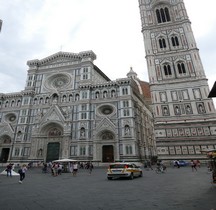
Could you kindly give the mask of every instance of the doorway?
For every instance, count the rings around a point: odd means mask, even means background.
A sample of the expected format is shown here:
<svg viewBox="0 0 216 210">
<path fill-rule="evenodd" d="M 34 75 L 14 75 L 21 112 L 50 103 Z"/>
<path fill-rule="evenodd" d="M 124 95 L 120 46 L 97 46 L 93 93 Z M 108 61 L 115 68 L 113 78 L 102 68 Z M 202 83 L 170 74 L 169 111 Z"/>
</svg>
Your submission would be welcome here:
<svg viewBox="0 0 216 210">
<path fill-rule="evenodd" d="M 56 142 L 52 143 L 48 143 L 47 147 L 47 151 L 46 162 L 51 162 L 51 161 L 59 159 L 60 144 L 59 142 Z"/>
<path fill-rule="evenodd" d="M 114 149 L 112 145 L 106 145 L 102 147 L 102 156 L 103 162 L 114 162 Z"/>
<path fill-rule="evenodd" d="M 10 148 L 3 148 L 2 151 L 1 155 L 0 162 L 5 162 L 3 163 L 7 162 L 9 156 Z"/>
</svg>

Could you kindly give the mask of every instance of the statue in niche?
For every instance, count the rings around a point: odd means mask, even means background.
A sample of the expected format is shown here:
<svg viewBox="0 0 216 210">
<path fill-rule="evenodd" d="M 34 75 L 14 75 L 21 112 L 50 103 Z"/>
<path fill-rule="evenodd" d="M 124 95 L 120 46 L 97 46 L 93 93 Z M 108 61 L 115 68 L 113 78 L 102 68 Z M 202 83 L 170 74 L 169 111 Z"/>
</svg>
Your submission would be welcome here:
<svg viewBox="0 0 216 210">
<path fill-rule="evenodd" d="M 166 101 L 166 97 L 165 93 L 161 93 L 161 100 L 162 102 Z"/>
<path fill-rule="evenodd" d="M 167 107 L 163 107 L 163 115 L 169 115 L 168 108 Z"/>
<path fill-rule="evenodd" d="M 81 128 L 80 131 L 80 137 L 83 138 L 85 137 L 85 128 Z"/>
<path fill-rule="evenodd" d="M 43 153 L 43 149 L 41 147 L 38 151 L 38 157 L 42 157 Z"/>
<path fill-rule="evenodd" d="M 175 106 L 175 111 L 176 115 L 180 115 L 180 110 L 179 106 Z"/>
<path fill-rule="evenodd" d="M 129 136 L 130 134 L 130 129 L 129 125 L 125 125 L 124 132 L 125 136 Z"/>
<path fill-rule="evenodd" d="M 192 112 L 191 107 L 192 106 L 188 105 L 186 107 L 186 113 L 189 114 Z"/>
<path fill-rule="evenodd" d="M 205 112 L 204 108 L 202 104 L 199 104 L 198 107 L 199 113 L 204 113 Z"/>
</svg>

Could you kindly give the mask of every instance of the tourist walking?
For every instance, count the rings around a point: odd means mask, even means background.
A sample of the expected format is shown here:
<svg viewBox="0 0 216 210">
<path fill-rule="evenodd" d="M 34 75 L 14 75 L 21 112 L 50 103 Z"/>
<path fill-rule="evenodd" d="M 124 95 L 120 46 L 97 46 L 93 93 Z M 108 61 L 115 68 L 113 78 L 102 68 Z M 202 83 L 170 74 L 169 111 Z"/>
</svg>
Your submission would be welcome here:
<svg viewBox="0 0 216 210">
<path fill-rule="evenodd" d="M 78 169 L 78 165 L 76 161 L 73 165 L 73 176 L 76 176 L 77 174 Z"/>
<path fill-rule="evenodd" d="M 92 171 L 94 167 L 91 161 L 89 164 L 88 170 L 89 168 L 89 173 L 91 176 Z"/>
<path fill-rule="evenodd" d="M 8 178 L 9 176 L 12 177 L 12 164 L 10 164 L 12 163 L 8 164 L 6 168 L 7 176 Z"/>
<path fill-rule="evenodd" d="M 27 169 L 26 165 L 24 164 L 18 171 L 19 175 L 20 173 L 20 178 L 19 182 L 21 185 L 22 182 L 25 178 L 25 176 Z"/>
<path fill-rule="evenodd" d="M 191 160 L 191 167 L 193 172 L 194 170 L 197 171 L 196 165 L 197 166 L 195 161 L 193 160 Z"/>
</svg>

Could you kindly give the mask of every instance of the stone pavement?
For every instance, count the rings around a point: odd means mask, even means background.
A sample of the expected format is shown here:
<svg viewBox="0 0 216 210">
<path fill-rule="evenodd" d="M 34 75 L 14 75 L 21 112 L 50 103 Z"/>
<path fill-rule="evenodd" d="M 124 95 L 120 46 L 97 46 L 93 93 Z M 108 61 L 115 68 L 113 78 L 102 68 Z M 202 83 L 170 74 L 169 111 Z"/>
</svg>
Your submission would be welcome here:
<svg viewBox="0 0 216 210">
<path fill-rule="evenodd" d="M 132 180 L 123 179 L 117 180 L 106 180 L 106 168 L 94 168 L 91 176 L 84 168 L 79 170 L 77 177 L 73 177 L 69 172 L 53 178 L 50 174 L 42 174 L 41 169 L 37 168 L 30 169 L 27 173 L 26 177 L 22 184 L 18 183 L 19 179 L 16 175 L 12 178 L 0 175 L 0 210 L 38 210 L 42 209 L 51 210 L 216 210 L 216 186 L 211 183 L 211 174 L 207 173 L 207 169 L 203 167 L 196 172 L 192 172 L 190 167 L 180 168 L 169 168 L 165 174 L 156 174 L 155 171 L 149 171 L 143 170 L 143 177 Z"/>
</svg>

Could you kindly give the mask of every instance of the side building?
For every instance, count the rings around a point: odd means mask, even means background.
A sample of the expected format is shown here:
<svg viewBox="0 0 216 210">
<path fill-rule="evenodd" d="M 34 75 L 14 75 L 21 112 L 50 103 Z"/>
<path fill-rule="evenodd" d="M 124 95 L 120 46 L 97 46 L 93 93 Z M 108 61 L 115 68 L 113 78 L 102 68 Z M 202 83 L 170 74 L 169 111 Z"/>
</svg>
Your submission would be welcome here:
<svg viewBox="0 0 216 210">
<path fill-rule="evenodd" d="M 0 161 L 4 162 L 8 161 L 13 162 L 43 161 L 46 162 L 61 158 L 71 158 L 83 161 L 89 160 L 101 163 L 120 161 L 141 161 L 156 156 L 156 149 L 154 137 L 154 125 L 152 112 L 149 105 L 151 104 L 150 95 L 149 84 L 138 79 L 136 73 L 131 69 L 126 78 L 118 79 L 112 82 L 93 62 L 96 58 L 95 52 L 90 51 L 77 53 L 59 52 L 46 58 L 39 60 L 32 60 L 27 62 L 29 69 L 25 88 L 22 92 L 4 94 L 0 94 Z"/>
<path fill-rule="evenodd" d="M 139 0 L 139 4 L 146 57 L 148 69 L 153 108 L 155 120 L 155 132 L 158 156 L 162 159 L 172 160 L 175 159 L 201 159 L 206 157 L 201 154 L 201 150 L 212 149 L 216 149 L 216 114 L 214 105 L 212 99 L 208 99 L 209 89 L 208 82 L 204 70 L 191 26 L 183 0 Z"/>
</svg>

